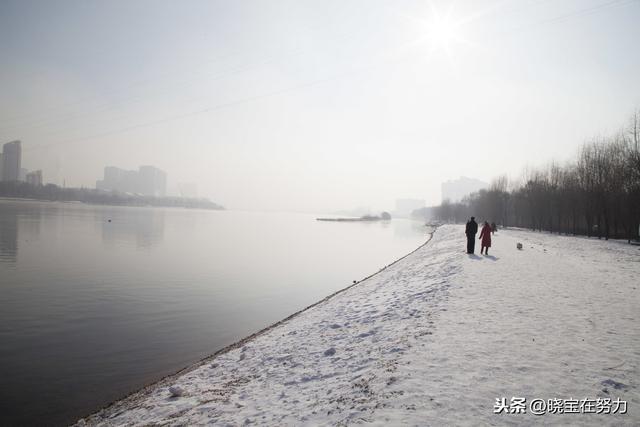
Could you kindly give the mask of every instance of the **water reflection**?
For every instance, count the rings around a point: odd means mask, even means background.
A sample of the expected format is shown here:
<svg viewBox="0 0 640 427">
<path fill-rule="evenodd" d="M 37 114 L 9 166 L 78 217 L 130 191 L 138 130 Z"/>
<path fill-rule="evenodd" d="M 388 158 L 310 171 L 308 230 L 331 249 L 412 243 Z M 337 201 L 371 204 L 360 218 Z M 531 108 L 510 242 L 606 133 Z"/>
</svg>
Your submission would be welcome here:
<svg viewBox="0 0 640 427">
<path fill-rule="evenodd" d="M 18 246 L 18 219 L 15 212 L 6 212 L 3 208 L 3 212 L 0 216 L 0 262 L 15 262 L 17 258 Z"/>
<path fill-rule="evenodd" d="M 30 242 L 39 240 L 40 236 L 43 216 L 43 206 L 39 203 L 32 203 L 34 204 L 28 205 L 24 208 L 21 208 L 20 213 L 14 213 L 14 215 L 18 220 L 18 226 L 21 240 L 24 242 Z"/>
<path fill-rule="evenodd" d="M 20 243 L 20 238 L 24 244 L 32 240 L 37 240 L 40 234 L 41 218 L 41 209 L 40 205 L 36 203 L 28 202 L 18 205 L 11 201 L 2 201 L 0 204 L 0 262 L 15 263 L 17 260 Z"/>
<path fill-rule="evenodd" d="M 96 211 L 96 221 L 101 224 L 102 236 L 103 244 L 108 246 L 133 245 L 141 249 L 148 249 L 161 243 L 164 237 L 165 219 L 165 211 L 150 208 L 136 209 L 129 208 L 125 210 L 121 209 L 110 209 L 103 211 Z"/>
</svg>

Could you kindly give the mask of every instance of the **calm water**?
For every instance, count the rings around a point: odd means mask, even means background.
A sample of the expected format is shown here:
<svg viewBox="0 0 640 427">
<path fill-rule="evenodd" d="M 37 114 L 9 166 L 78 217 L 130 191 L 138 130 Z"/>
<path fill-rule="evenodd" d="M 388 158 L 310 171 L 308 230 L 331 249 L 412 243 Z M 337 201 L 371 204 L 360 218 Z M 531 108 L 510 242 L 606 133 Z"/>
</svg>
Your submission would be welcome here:
<svg viewBox="0 0 640 427">
<path fill-rule="evenodd" d="M 313 215 L 118 207 L 99 207 L 76 204 L 0 201 L 0 425 L 63 425 L 109 402 L 188 365 L 245 336 L 268 325 L 373 272 L 426 241 L 426 229 L 419 223 L 399 219 L 386 223 L 346 223 L 316 222 Z"/>
</svg>

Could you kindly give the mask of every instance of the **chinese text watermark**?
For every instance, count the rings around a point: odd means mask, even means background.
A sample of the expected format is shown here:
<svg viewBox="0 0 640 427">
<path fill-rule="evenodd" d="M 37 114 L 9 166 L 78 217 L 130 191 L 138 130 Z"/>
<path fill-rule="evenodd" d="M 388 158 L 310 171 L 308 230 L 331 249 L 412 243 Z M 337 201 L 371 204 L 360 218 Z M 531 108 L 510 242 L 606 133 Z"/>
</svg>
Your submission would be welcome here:
<svg viewBox="0 0 640 427">
<path fill-rule="evenodd" d="M 560 399 L 556 398 L 550 399 L 546 399 L 535 398 L 528 401 L 523 397 L 513 397 L 509 399 L 502 397 L 496 399 L 494 406 L 494 414 L 524 414 L 529 413 L 534 415 L 579 413 L 584 414 L 590 413 L 595 414 L 627 414 L 627 402 L 618 398 L 614 399 L 608 398 Z"/>
</svg>

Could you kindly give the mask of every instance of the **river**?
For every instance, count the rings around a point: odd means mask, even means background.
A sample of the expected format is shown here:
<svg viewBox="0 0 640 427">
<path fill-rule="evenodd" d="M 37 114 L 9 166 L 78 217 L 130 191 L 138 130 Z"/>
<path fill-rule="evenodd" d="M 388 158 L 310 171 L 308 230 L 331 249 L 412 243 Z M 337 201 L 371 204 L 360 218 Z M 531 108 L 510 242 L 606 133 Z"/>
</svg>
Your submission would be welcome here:
<svg viewBox="0 0 640 427">
<path fill-rule="evenodd" d="M 420 222 L 400 219 L 384 222 L 319 222 L 310 214 L 94 206 L 72 203 L 0 200 L 0 417 L 0 425 L 64 425 L 104 405 L 184 367 L 372 273 L 425 242 L 427 230 Z"/>
</svg>

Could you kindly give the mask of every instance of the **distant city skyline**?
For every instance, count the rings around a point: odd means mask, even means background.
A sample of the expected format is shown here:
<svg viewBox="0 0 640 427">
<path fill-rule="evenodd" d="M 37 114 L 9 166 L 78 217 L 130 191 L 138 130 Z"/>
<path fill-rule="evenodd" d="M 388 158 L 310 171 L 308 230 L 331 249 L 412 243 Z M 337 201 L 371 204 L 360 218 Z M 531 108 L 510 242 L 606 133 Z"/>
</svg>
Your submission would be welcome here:
<svg viewBox="0 0 640 427">
<path fill-rule="evenodd" d="M 153 166 L 148 165 L 144 165 L 135 170 L 127 170 L 112 166 L 106 166 L 104 169 L 104 175 L 102 180 L 97 180 L 95 188 L 99 190 L 116 191 L 126 193 L 134 193 L 149 196 L 162 197 L 166 195 L 166 191 L 167 173 Z"/>
<path fill-rule="evenodd" d="M 29 184 L 39 186 L 43 185 L 43 178 L 41 169 L 36 171 L 33 171 L 26 174 L 25 178 L 25 182 Z"/>
<path fill-rule="evenodd" d="M 20 180 L 22 153 L 21 141 L 17 140 L 3 144 L 2 157 L 2 162 L 1 181 L 16 181 Z"/>
<path fill-rule="evenodd" d="M 464 175 L 488 182 L 500 174 L 517 180 L 525 168 L 573 159 L 582 142 L 618 132 L 640 103 L 640 48 L 640 1 L 578 0 L 504 2 L 500 0 L 317 1 L 305 2 L 289 0 L 227 2 L 191 0 L 187 3 L 159 0 L 94 2 L 6 0 L 0 3 L 0 141 L 22 140 L 23 168 L 43 171 L 44 179 L 59 185 L 93 187 L 104 165 L 117 165 L 129 171 L 148 163 L 168 172 L 167 193 L 180 194 L 179 183 L 195 183 L 199 194 L 233 209 L 327 212 L 371 205 L 372 210 L 392 209 L 397 197 L 424 199 L 428 206 L 440 203 L 441 183 Z"/>
<path fill-rule="evenodd" d="M 470 195 L 470 194 L 489 187 L 489 183 L 477 179 L 464 176 L 462 176 L 457 179 L 449 180 L 441 184 L 441 201 L 449 200 L 451 202 L 459 202 L 466 196 Z"/>
<path fill-rule="evenodd" d="M 22 144 L 20 140 L 16 140 L 2 144 L 2 149 L 0 152 L 0 181 L 18 181 L 27 182 L 36 185 L 43 185 L 42 170 L 38 170 L 30 172 L 26 168 L 22 167 Z"/>
</svg>

